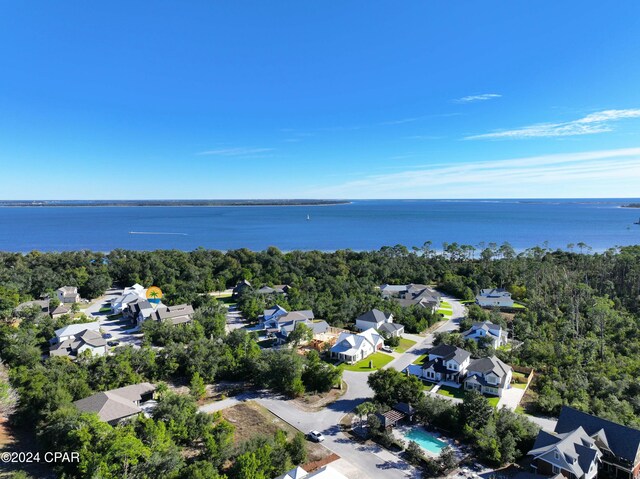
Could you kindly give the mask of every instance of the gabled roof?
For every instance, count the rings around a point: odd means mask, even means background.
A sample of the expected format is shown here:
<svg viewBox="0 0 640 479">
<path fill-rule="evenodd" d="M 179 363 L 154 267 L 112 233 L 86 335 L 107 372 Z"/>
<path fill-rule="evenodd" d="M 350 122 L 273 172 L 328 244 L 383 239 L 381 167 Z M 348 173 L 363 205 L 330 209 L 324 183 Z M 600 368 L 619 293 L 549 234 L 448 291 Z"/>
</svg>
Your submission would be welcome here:
<svg viewBox="0 0 640 479">
<path fill-rule="evenodd" d="M 99 331 L 100 326 L 98 322 L 91 322 L 85 323 L 73 324 L 66 326 L 55 331 L 55 335 L 58 337 L 75 335 L 80 333 L 86 330 Z"/>
<path fill-rule="evenodd" d="M 78 288 L 73 286 L 64 286 L 59 288 L 58 287 L 57 291 L 63 293 L 64 296 L 75 296 L 78 292 Z"/>
<path fill-rule="evenodd" d="M 582 427 L 578 428 L 570 432 L 562 434 L 552 434 L 542 431 L 539 433 L 533 448 L 528 454 L 546 461 L 551 462 L 574 474 L 579 478 L 585 475 L 589 470 L 591 465 L 599 461 L 601 454 L 594 441 L 586 432 Z M 554 455 L 558 452 L 558 458 Z"/>
<path fill-rule="evenodd" d="M 49 312 L 49 299 L 43 300 L 37 300 L 29 301 L 19 304 L 15 309 L 16 312 L 19 312 L 27 308 L 35 307 L 36 306 L 40 308 L 42 312 Z"/>
<path fill-rule="evenodd" d="M 142 383 L 95 394 L 86 398 L 73 402 L 79 410 L 83 412 L 92 412 L 97 413 L 101 420 L 107 422 L 116 421 L 136 414 L 142 411 L 135 402 L 141 400 L 141 396 L 155 390 L 155 386 L 150 383 Z"/>
<path fill-rule="evenodd" d="M 299 466 L 281 475 L 276 477 L 275 479 L 301 479 L 305 477 L 308 473 L 304 469 Z"/>
<path fill-rule="evenodd" d="M 582 412 L 568 406 L 563 406 L 558 421 L 556 425 L 555 432 L 561 434 L 569 432 L 581 427 L 592 437 L 604 431 L 609 448 L 614 455 L 621 457 L 634 464 L 640 449 L 640 430 L 626 426 Z"/>
<path fill-rule="evenodd" d="M 495 374 L 499 378 L 501 379 L 501 386 L 504 379 L 506 380 L 507 373 L 513 369 L 495 356 L 482 358 L 471 361 L 468 369 L 468 375 L 472 377 L 475 372 L 485 375 L 491 373 Z"/>
<path fill-rule="evenodd" d="M 375 324 L 382 323 L 386 323 L 390 319 L 391 315 L 390 313 L 386 313 L 377 309 L 373 309 L 368 311 L 357 318 L 356 317 L 356 321 L 360 321 Z"/>
<path fill-rule="evenodd" d="M 404 326 L 400 324 L 394 323 L 383 323 L 378 329 L 379 332 L 383 332 L 388 334 L 392 334 L 398 331 L 404 330 Z"/>
<path fill-rule="evenodd" d="M 499 337 L 501 333 L 502 327 L 499 325 L 486 321 L 484 322 L 477 322 L 473 323 L 471 328 L 463 333 L 463 336 L 468 336 L 474 333 L 479 330 L 483 330 L 487 333 L 493 335 L 491 336 Z"/>
<path fill-rule="evenodd" d="M 487 288 L 485 289 L 481 289 L 479 295 L 479 296 L 486 297 L 510 297 L 511 295 L 506 289 L 502 288 Z"/>
<path fill-rule="evenodd" d="M 471 353 L 461 348 L 443 343 L 431 349 L 428 354 L 436 356 L 441 358 L 445 361 L 454 360 L 459 364 L 471 357 Z"/>
<path fill-rule="evenodd" d="M 159 321 L 167 321 L 175 325 L 191 321 L 194 311 L 192 306 L 187 304 L 178 305 L 162 308 L 158 308 L 154 313 L 155 319 Z"/>
<path fill-rule="evenodd" d="M 369 343 L 374 349 L 382 342 L 381 336 L 372 328 L 369 329 L 358 334 L 354 334 L 346 332 L 342 332 L 337 339 L 336 343 L 331 349 L 332 352 L 343 353 L 352 355 L 358 352 L 362 347 L 365 342 Z"/>
</svg>

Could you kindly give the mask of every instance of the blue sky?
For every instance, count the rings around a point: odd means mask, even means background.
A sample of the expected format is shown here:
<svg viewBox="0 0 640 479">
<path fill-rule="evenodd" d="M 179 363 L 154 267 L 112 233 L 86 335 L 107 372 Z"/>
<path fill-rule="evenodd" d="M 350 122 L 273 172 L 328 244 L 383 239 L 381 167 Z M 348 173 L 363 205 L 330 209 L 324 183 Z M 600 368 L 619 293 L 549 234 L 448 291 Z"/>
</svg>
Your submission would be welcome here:
<svg viewBox="0 0 640 479">
<path fill-rule="evenodd" d="M 489 198 L 512 197 L 635 197 L 640 189 L 640 1 L 626 0 L 606 3 L 591 1 L 420 1 L 262 2 L 241 0 L 230 2 L 197 1 L 107 2 L 60 1 L 4 2 L 0 17 L 0 199 L 225 198 Z"/>
</svg>

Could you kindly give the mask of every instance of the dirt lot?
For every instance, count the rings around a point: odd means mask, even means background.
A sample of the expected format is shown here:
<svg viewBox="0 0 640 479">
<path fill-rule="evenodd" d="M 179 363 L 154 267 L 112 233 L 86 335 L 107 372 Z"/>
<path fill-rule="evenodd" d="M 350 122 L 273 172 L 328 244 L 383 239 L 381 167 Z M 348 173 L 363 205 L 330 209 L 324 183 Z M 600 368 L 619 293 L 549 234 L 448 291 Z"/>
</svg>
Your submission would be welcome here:
<svg viewBox="0 0 640 479">
<path fill-rule="evenodd" d="M 342 389 L 334 388 L 329 391 L 330 392 L 319 394 L 313 394 L 305 395 L 299 398 L 294 399 L 293 401 L 297 407 L 303 410 L 314 412 L 319 410 L 334 402 L 347 392 L 347 384 L 343 381 L 342 384 Z"/>
<path fill-rule="evenodd" d="M 279 429 L 284 430 L 290 439 L 298 431 L 290 425 L 283 421 L 261 406 L 253 401 L 249 401 L 223 410 L 222 414 L 225 419 L 235 426 L 235 435 L 234 442 L 238 444 L 258 435 L 271 436 Z M 318 443 L 307 442 L 308 458 L 309 461 L 320 461 L 331 455 L 330 451 Z"/>
</svg>

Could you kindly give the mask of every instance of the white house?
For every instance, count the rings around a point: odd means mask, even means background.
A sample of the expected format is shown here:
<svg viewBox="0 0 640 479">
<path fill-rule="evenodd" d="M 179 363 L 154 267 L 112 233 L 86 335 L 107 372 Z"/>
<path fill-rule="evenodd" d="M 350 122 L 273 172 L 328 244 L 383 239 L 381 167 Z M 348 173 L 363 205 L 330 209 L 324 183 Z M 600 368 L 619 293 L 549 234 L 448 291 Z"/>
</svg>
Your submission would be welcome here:
<svg viewBox="0 0 640 479">
<path fill-rule="evenodd" d="M 64 286 L 57 289 L 56 292 L 58 298 L 61 303 L 76 303 L 80 301 L 80 296 L 77 287 L 69 286 Z"/>
<path fill-rule="evenodd" d="M 381 335 L 372 328 L 357 334 L 342 332 L 339 336 L 335 344 L 330 351 L 331 357 L 341 360 L 347 363 L 352 364 L 365 358 L 382 348 L 384 341 Z"/>
<path fill-rule="evenodd" d="M 514 303 L 509 292 L 501 288 L 493 288 L 491 289 L 482 289 L 476 297 L 476 303 L 482 307 L 513 307 Z"/>
<path fill-rule="evenodd" d="M 369 311 L 356 318 L 355 325 L 356 329 L 360 331 L 365 331 L 368 329 L 372 328 L 379 330 L 382 325 L 386 323 L 393 323 L 393 315 L 390 313 L 386 313 L 381 311 L 377 309 L 373 309 Z"/>
<path fill-rule="evenodd" d="M 464 386 L 466 390 L 476 390 L 482 393 L 497 396 L 502 396 L 504 390 L 510 388 L 512 376 L 512 368 L 494 356 L 493 357 L 477 359 L 471 362 L 467 370 L 467 376 L 464 382 Z"/>
<path fill-rule="evenodd" d="M 460 383 L 466 373 L 468 367 L 471 362 L 471 353 L 458 347 L 442 343 L 429 351 L 429 354 L 422 366 L 421 371 L 421 377 L 432 382 L 438 382 L 442 381 L 454 383 Z"/>
<path fill-rule="evenodd" d="M 474 323 L 470 329 L 462 333 L 463 339 L 470 339 L 478 342 L 484 338 L 488 338 L 487 340 L 493 348 L 497 348 L 507 343 L 507 335 L 506 331 L 503 331 L 501 326 L 487 321 Z"/>
<path fill-rule="evenodd" d="M 140 299 L 146 299 L 146 289 L 141 285 L 136 283 L 133 286 L 125 288 L 121 294 L 109 300 L 112 314 L 122 314 L 128 305 Z"/>
<path fill-rule="evenodd" d="M 311 473 L 309 473 L 299 466 L 275 478 L 276 479 L 347 479 L 347 477 L 343 475 L 329 465 L 325 465 Z"/>
<path fill-rule="evenodd" d="M 50 341 L 52 344 L 64 341 L 71 338 L 77 334 L 87 330 L 99 332 L 100 326 L 98 322 L 92 322 L 86 323 L 72 324 L 59 329 L 55 331 L 55 337 Z"/>
<path fill-rule="evenodd" d="M 99 332 L 99 328 L 95 328 L 98 323 L 86 323 L 82 324 L 76 324 L 67 326 L 56 331 L 56 336 L 51 340 L 50 357 L 59 356 L 64 356 L 68 357 L 77 356 L 83 352 L 88 351 L 93 355 L 101 356 L 107 354 L 107 344 L 105 340 Z"/>
</svg>

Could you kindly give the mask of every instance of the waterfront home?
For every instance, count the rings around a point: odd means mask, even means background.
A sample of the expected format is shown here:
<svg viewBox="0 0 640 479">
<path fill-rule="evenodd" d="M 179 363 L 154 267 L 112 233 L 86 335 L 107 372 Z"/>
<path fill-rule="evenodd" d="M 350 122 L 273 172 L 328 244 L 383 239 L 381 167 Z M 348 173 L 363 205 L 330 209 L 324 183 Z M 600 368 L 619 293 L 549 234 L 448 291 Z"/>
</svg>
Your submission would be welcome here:
<svg viewBox="0 0 640 479">
<path fill-rule="evenodd" d="M 371 328 L 375 329 L 381 332 L 383 325 L 393 324 L 393 315 L 390 313 L 386 313 L 377 309 L 373 309 L 356 318 L 355 325 L 356 329 L 360 331 L 364 331 Z M 400 328 L 395 328 L 386 328 L 384 332 L 393 336 L 398 336 Z"/>
<path fill-rule="evenodd" d="M 498 357 L 494 357 L 482 358 L 473 360 L 468 366 L 464 383 L 465 390 L 475 390 L 485 394 L 501 397 L 505 389 L 510 387 L 512 376 L 512 368 L 503 362 Z"/>
<path fill-rule="evenodd" d="M 489 345 L 495 349 L 507 343 L 507 335 L 506 331 L 503 331 L 501 326 L 487 321 L 483 322 L 479 322 L 473 323 L 472 327 L 466 331 L 462 333 L 464 339 L 470 339 L 475 341 L 479 344 Z"/>
<path fill-rule="evenodd" d="M 560 473 L 567 477 L 585 478 L 590 479 L 600 472 L 602 476 L 629 479 L 640 479 L 640 430 L 619 424 L 599 417 L 582 412 L 568 406 L 563 406 L 553 433 L 540 432 L 532 450 L 528 454 L 533 456 L 532 465 L 537 474 L 547 475 Z M 577 446 L 568 456 L 562 454 L 562 446 L 570 441 L 575 441 L 578 437 L 584 447 Z M 596 467 L 595 471 L 583 465 L 592 463 Z M 583 471 L 584 477 L 575 473 Z M 597 462 L 591 458 L 597 454 Z M 576 465 L 580 465 L 580 470 L 575 470 Z"/>
<path fill-rule="evenodd" d="M 132 417 L 149 410 L 156 404 L 153 399 L 156 386 L 150 383 L 140 383 L 103 392 L 100 392 L 86 398 L 78 400 L 73 403 L 80 412 L 92 413 L 96 413 L 101 420 L 110 424 L 115 425 L 125 419 Z"/>
<path fill-rule="evenodd" d="M 124 288 L 122 293 L 112 298 L 108 302 L 110 305 L 112 314 L 118 314 L 123 313 L 129 303 L 133 303 L 139 299 L 146 299 L 146 288 L 137 283 L 132 286 Z"/>
<path fill-rule="evenodd" d="M 371 328 L 363 332 L 356 334 L 344 332 L 339 335 L 334 346 L 330 350 L 330 357 L 340 360 L 347 363 L 352 364 L 365 358 L 379 350 L 384 346 L 384 341 L 381 335 L 375 329 Z"/>
<path fill-rule="evenodd" d="M 56 293 L 59 300 L 61 304 L 70 303 L 76 303 L 80 301 L 80 296 L 77 287 L 71 286 L 64 286 L 57 289 Z"/>
<path fill-rule="evenodd" d="M 511 293 L 501 288 L 489 288 L 487 289 L 482 289 L 478 295 L 476 295 L 476 302 L 479 306 L 488 308 L 495 307 L 501 307 L 510 308 L 514 306 L 514 302 L 511 297 Z"/>
<path fill-rule="evenodd" d="M 464 377 L 471 360 L 471 353 L 458 347 L 443 343 L 431 349 L 421 368 L 421 377 L 431 382 L 440 382 L 442 381 L 459 384 Z"/>
<path fill-rule="evenodd" d="M 406 285 L 395 285 L 385 284 L 380 287 L 381 294 L 383 298 L 393 300 L 403 307 L 416 306 L 428 309 L 435 313 L 439 308 L 441 301 L 441 295 L 433 289 L 425 285 L 411 283 Z"/>
</svg>

